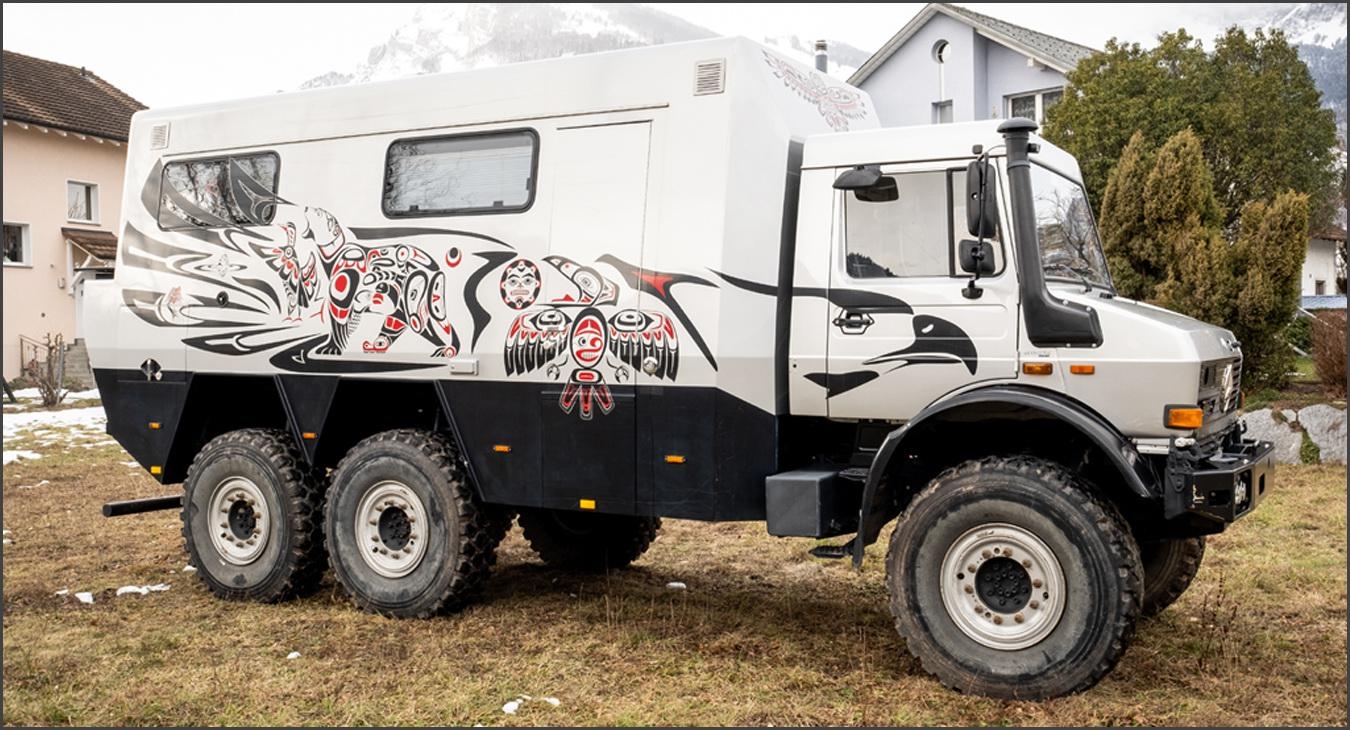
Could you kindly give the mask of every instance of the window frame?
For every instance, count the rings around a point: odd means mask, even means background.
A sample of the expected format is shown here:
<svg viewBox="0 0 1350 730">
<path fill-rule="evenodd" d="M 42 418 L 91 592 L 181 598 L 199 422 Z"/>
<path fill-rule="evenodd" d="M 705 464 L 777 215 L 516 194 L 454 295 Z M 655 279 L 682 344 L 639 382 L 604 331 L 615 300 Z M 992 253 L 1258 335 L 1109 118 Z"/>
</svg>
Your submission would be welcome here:
<svg viewBox="0 0 1350 730">
<path fill-rule="evenodd" d="M 279 153 L 271 149 L 241 153 L 203 157 L 186 157 L 169 160 L 161 158 L 162 166 L 158 196 L 158 202 L 155 213 L 156 222 L 161 231 L 204 230 L 213 230 L 233 227 L 250 228 L 270 225 L 272 220 L 275 220 L 276 206 L 280 201 L 281 163 Z M 170 165 L 179 164 L 204 163 L 224 161 L 228 165 L 229 160 L 234 158 L 270 156 L 275 160 L 276 168 L 272 193 L 273 199 L 273 217 L 265 224 L 235 224 L 231 226 L 201 226 L 186 222 L 182 225 L 167 227 L 163 226 L 162 215 L 164 196 L 164 187 L 167 181 L 167 173 Z"/>
<path fill-rule="evenodd" d="M 412 137 L 402 137 L 392 140 L 386 148 L 379 187 L 380 209 L 385 218 L 393 219 L 513 214 L 523 213 L 533 208 L 539 188 L 539 164 L 541 141 L 538 131 L 532 127 L 512 127 L 508 128 L 461 133 L 427 135 Z M 422 142 L 509 135 L 523 133 L 531 139 L 532 147 L 528 196 L 524 204 L 519 206 L 448 209 L 408 211 L 392 211 L 388 208 L 386 192 L 389 181 L 390 157 L 395 146 L 412 142 Z"/>
<path fill-rule="evenodd" d="M 1043 125 L 1045 116 L 1044 101 L 1044 95 L 1048 93 L 1061 92 L 1061 101 L 1067 90 L 1067 86 L 1062 85 L 1004 95 L 1004 119 L 1012 119 L 1012 105 L 1014 100 L 1032 96 L 1035 111 L 1033 121 Z"/>
<path fill-rule="evenodd" d="M 838 191 L 839 215 L 842 226 L 840 256 L 836 257 L 840 272 L 850 284 L 868 285 L 884 282 L 896 283 L 923 280 L 941 280 L 948 281 L 969 278 L 972 274 L 959 270 L 956 245 L 957 241 L 954 205 L 957 193 L 954 187 L 954 175 L 966 172 L 968 164 L 944 164 L 940 166 L 925 166 L 919 169 L 899 169 L 893 164 L 889 166 L 881 162 L 882 176 L 894 176 L 907 174 L 942 173 L 946 184 L 946 216 L 948 273 L 885 277 L 857 278 L 850 273 L 847 260 L 849 252 L 847 198 L 851 191 Z M 995 176 L 995 206 L 1000 212 L 1000 231 L 1002 235 L 998 241 L 985 241 L 996 245 L 1000 266 L 993 274 L 982 274 L 981 279 L 999 279 L 1008 271 L 1008 255 L 1006 219 L 1000 191 L 1004 184 Z"/>
<path fill-rule="evenodd" d="M 2 222 L 4 226 L 17 227 L 20 231 L 20 240 L 23 253 L 23 260 L 19 262 L 10 262 L 7 257 L 3 258 L 3 266 L 17 268 L 33 268 L 33 255 L 31 239 L 31 224 L 6 220 Z"/>
<path fill-rule="evenodd" d="M 66 185 L 67 215 L 66 222 L 75 224 L 100 225 L 101 197 L 98 183 L 74 179 L 66 179 Z M 69 192 L 72 185 L 85 186 L 88 191 L 88 201 L 91 217 L 87 219 L 80 219 L 71 217 L 69 207 Z"/>
</svg>

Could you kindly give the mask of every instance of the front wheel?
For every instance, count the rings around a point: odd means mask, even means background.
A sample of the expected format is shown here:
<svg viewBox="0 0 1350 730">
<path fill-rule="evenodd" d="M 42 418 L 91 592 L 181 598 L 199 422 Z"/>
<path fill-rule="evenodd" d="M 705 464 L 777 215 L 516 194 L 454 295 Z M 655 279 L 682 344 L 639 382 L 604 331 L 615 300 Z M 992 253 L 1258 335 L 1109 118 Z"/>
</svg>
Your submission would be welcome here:
<svg viewBox="0 0 1350 730">
<path fill-rule="evenodd" d="M 1114 667 L 1130 640 L 1140 609 L 1142 573 L 1138 547 L 1120 513 L 1059 465 L 1027 457 L 972 460 L 939 475 L 910 504 L 891 537 L 886 566 L 890 605 L 898 630 L 923 667 L 953 689 L 1006 699 L 1040 699 L 1073 693 L 1092 686 Z"/>
<path fill-rule="evenodd" d="M 519 520 L 524 537 L 544 562 L 554 567 L 593 572 L 625 568 L 643 554 L 654 540 L 661 525 L 660 518 L 544 509 L 528 509 L 520 511 Z"/>
<path fill-rule="evenodd" d="M 1144 572 L 1144 589 L 1142 603 L 1142 615 L 1146 617 L 1157 615 L 1171 605 L 1188 589 L 1198 572 L 1204 555 L 1206 543 L 1204 535 L 1190 538 L 1164 540 L 1140 543 L 1140 549 Z"/>
</svg>

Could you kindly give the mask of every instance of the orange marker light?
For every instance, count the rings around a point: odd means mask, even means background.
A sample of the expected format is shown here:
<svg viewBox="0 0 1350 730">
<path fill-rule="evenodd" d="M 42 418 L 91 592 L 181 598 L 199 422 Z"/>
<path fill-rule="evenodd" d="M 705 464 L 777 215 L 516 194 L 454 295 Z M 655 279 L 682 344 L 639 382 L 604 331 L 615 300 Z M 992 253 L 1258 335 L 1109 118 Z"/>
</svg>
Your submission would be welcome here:
<svg viewBox="0 0 1350 730">
<path fill-rule="evenodd" d="M 666 463 L 675 464 L 682 464 L 686 462 L 686 457 L 682 455 L 669 454 L 664 457 Z"/>
<path fill-rule="evenodd" d="M 317 432 L 302 432 L 302 438 L 306 440 L 313 440 L 317 439 Z"/>
<path fill-rule="evenodd" d="M 162 466 L 152 466 L 148 469 L 152 475 L 158 475 L 162 474 Z"/>
<path fill-rule="evenodd" d="M 1070 373 L 1077 375 L 1091 375 L 1095 373 L 1095 365 L 1090 365 L 1077 364 L 1073 365 L 1070 365 Z"/>
<path fill-rule="evenodd" d="M 1203 423 L 1203 412 L 1201 408 L 1182 406 L 1167 407 L 1165 421 L 1167 427 L 1181 429 L 1199 429 Z"/>
<path fill-rule="evenodd" d="M 596 504 L 595 500 L 589 499 L 580 499 L 579 502 L 579 508 L 585 510 L 592 510 L 596 509 Z"/>
<path fill-rule="evenodd" d="M 499 453 L 509 453 L 512 451 L 512 447 L 510 445 L 502 444 L 498 444 L 493 446 L 493 451 Z"/>
<path fill-rule="evenodd" d="M 1031 375 L 1037 375 L 1041 376 L 1053 374 L 1053 364 L 1048 362 L 1029 362 L 1023 364 L 1022 369 L 1024 374 Z"/>
<path fill-rule="evenodd" d="M 150 430 L 160 430 L 163 425 L 159 422 L 148 422 L 148 426 Z"/>
</svg>

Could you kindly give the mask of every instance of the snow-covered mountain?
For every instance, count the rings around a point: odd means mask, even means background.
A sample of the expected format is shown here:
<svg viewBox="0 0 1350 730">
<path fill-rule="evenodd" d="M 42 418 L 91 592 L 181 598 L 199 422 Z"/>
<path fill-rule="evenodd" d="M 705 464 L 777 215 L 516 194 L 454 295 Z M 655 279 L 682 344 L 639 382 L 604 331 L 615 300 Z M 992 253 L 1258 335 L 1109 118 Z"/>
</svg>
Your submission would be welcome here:
<svg viewBox="0 0 1350 730">
<path fill-rule="evenodd" d="M 1300 57 L 1308 66 L 1314 82 L 1323 95 L 1323 103 L 1334 110 L 1342 139 L 1346 137 L 1347 105 L 1347 13 L 1345 3 L 1298 3 L 1274 12 L 1267 22 L 1267 26 L 1281 29 L 1292 44 L 1295 44 Z"/>
<path fill-rule="evenodd" d="M 353 69 L 331 71 L 303 83 L 302 89 L 441 72 L 445 72 L 627 48 L 709 38 L 717 33 L 656 9 L 636 4 L 600 4 L 535 3 L 527 4 L 459 3 L 419 5 L 412 18 L 396 29 L 387 41 L 371 49 L 366 60 Z M 831 41 L 831 74 L 845 78 L 868 57 L 867 53 L 845 43 Z M 813 63 L 813 41 L 790 36 L 761 40 L 806 63 Z"/>
</svg>

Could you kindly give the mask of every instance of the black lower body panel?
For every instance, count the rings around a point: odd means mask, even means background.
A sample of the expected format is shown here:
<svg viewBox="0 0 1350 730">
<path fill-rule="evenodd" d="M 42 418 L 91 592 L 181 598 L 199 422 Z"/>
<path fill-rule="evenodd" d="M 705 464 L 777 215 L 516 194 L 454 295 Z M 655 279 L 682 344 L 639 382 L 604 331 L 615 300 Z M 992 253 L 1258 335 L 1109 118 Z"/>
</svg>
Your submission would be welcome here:
<svg viewBox="0 0 1350 730">
<path fill-rule="evenodd" d="M 610 385 L 606 409 L 594 404 L 586 418 L 575 404 L 568 410 L 564 384 L 460 379 L 432 381 L 383 380 L 330 376 L 196 374 L 164 371 L 153 381 L 137 370 L 96 370 L 96 377 L 108 416 L 108 432 L 162 483 L 182 482 L 193 457 L 208 438 L 236 427 L 287 428 L 308 458 L 320 466 L 332 467 L 355 441 L 389 427 L 450 428 L 462 446 L 477 488 L 484 501 L 497 504 L 708 520 L 762 520 L 765 516 L 765 477 L 780 470 L 781 418 L 714 388 Z"/>
</svg>

